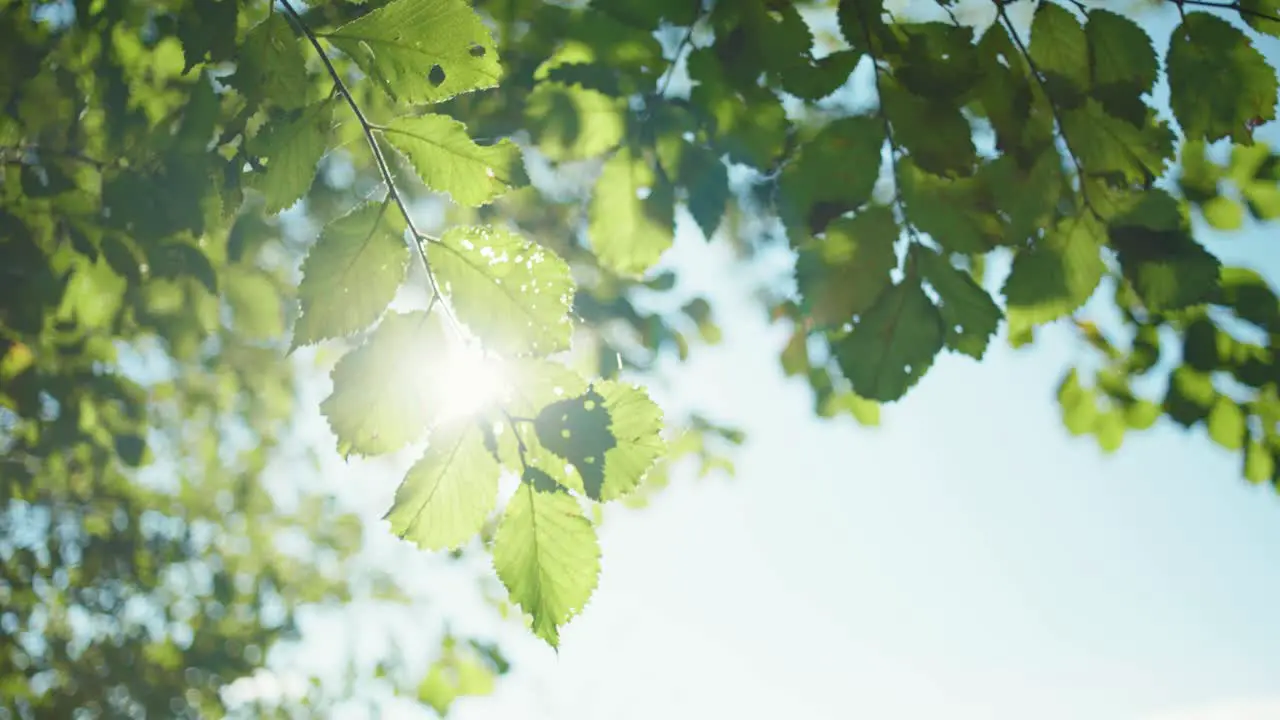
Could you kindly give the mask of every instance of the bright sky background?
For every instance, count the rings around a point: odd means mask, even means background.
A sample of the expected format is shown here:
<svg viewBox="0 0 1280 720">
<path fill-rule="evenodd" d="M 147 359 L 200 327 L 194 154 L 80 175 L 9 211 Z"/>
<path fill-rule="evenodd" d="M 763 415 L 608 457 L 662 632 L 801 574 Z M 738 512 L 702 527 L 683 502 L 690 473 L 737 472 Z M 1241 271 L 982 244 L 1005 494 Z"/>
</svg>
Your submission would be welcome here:
<svg viewBox="0 0 1280 720">
<path fill-rule="evenodd" d="M 881 429 L 814 419 L 808 388 L 781 375 L 777 358 L 786 330 L 768 325 L 723 245 L 708 246 L 685 224 L 668 263 L 682 272 L 686 289 L 711 293 L 726 339 L 719 347 L 699 347 L 671 387 L 652 390 L 672 414 L 694 407 L 746 430 L 751 440 L 738 456 L 736 479 L 679 477 L 647 510 L 613 512 L 602 529 L 604 571 L 588 611 L 565 630 L 559 655 L 519 632 L 506 633 L 515 668 L 493 697 L 458 701 L 456 720 L 706 720 L 793 717 L 808 720 L 1273 720 L 1280 717 L 1280 578 L 1280 502 L 1270 488 L 1250 486 L 1241 479 L 1238 456 L 1168 424 L 1129 436 L 1119 454 L 1105 458 L 1091 438 L 1071 439 L 1061 425 L 1054 393 L 1064 369 L 1087 355 L 1064 331 L 1046 331 L 1033 350 L 1013 352 L 999 339 L 982 364 L 946 354 L 906 400 L 885 410 Z M 1280 255 L 1270 248 L 1272 229 L 1254 229 L 1211 242 L 1214 251 L 1280 278 Z M 1148 27 L 1163 48 L 1171 17 L 1162 13 Z M 373 483 L 366 470 L 335 470 L 343 483 Z M 387 478 L 369 501 L 384 508 L 396 478 Z"/>
</svg>

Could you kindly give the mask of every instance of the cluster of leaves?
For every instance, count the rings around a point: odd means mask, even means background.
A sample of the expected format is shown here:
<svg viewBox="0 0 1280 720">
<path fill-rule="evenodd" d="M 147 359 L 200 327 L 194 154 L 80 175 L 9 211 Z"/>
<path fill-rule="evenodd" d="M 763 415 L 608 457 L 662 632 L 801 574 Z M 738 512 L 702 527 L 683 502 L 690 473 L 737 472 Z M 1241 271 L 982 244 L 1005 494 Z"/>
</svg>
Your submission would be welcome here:
<svg viewBox="0 0 1280 720">
<path fill-rule="evenodd" d="M 273 647 L 296 636 L 295 613 L 304 605 L 339 605 L 355 598 L 409 604 L 394 578 L 359 556 L 365 534 L 359 519 L 316 488 L 268 486 L 266 469 L 284 455 L 294 474 L 308 466 L 296 456 L 295 370 L 283 353 L 297 247 L 263 211 L 260 193 L 244 198 L 245 135 L 289 94 L 242 69 L 227 91 L 215 83 L 212 63 L 228 59 L 268 16 L 269 8 L 196 2 L 0 3 L 0 300 L 0 715 L 7 717 L 220 717 L 230 710 L 224 687 L 262 667 Z M 431 681 L 402 677 L 402 691 L 420 690 L 424 706 L 446 707 L 445 688 L 463 691 L 451 670 Z M 308 711 L 321 713 L 344 697 L 318 686 L 304 702 Z M 490 652 L 471 664 L 494 678 L 507 668 Z M 267 82 L 266 57 L 249 56 L 242 62 Z M 445 670 L 472 656 L 445 652 Z M 260 707 L 253 716 L 291 709 Z"/>
<path fill-rule="evenodd" d="M 534 19 L 523 33 L 494 5 L 503 57 L 513 65 L 498 101 L 457 105 L 472 127 L 496 134 L 528 132 L 539 153 L 570 175 L 581 162 L 598 162 L 599 174 L 582 195 L 584 239 L 603 267 L 621 277 L 640 277 L 674 237 L 673 208 L 681 203 L 709 239 L 737 211 L 781 222 L 796 257 L 794 294 L 773 292 L 770 312 L 795 328 L 781 358 L 786 373 L 808 378 L 820 415 L 850 414 L 867 425 L 878 422 L 878 404 L 898 400 L 917 384 L 944 350 L 981 360 L 1003 321 L 1015 347 L 1032 342 L 1036 328 L 1067 319 L 1086 329 L 1081 338 L 1111 354 L 1144 356 L 1110 367 L 1086 387 L 1081 368 L 1064 381 L 1063 398 L 1069 429 L 1096 434 L 1105 449 L 1117 448 L 1125 430 L 1150 427 L 1163 415 L 1187 427 L 1203 420 L 1214 438 L 1243 453 L 1248 478 L 1275 478 L 1279 445 L 1269 409 L 1277 378 L 1266 317 L 1277 300 L 1270 284 L 1247 269 L 1224 267 L 1191 233 L 1195 212 L 1222 230 L 1274 217 L 1275 173 L 1267 150 L 1252 135 L 1275 117 L 1277 74 L 1255 46 L 1256 37 L 1280 33 L 1280 22 L 1265 3 L 1167 2 L 1156 6 L 1181 13 L 1166 48 L 1160 48 L 1135 17 L 1115 9 L 1043 0 L 1032 7 L 1030 28 L 1015 23 L 1007 3 L 989 2 L 982 24 L 960 19 L 981 14 L 953 2 L 929 3 L 938 21 L 892 16 L 881 1 L 686 3 L 597 0 L 576 10 L 517 2 L 514 7 Z M 1085 304 L 1103 288 L 1113 288 L 1121 322 L 1104 332 L 1087 322 Z M 1150 361 L 1150 350 L 1216 339 L 1218 359 Z M 1207 146 L 1234 146 L 1230 170 L 1203 159 Z M 989 258 L 1012 258 L 1008 276 L 988 281 Z M 1162 80 L 1170 89 L 1167 109 L 1153 99 Z M 1235 384 L 1231 369 L 1245 362 L 1250 378 Z M 1217 322 L 1215 334 L 1185 332 Z"/>
</svg>

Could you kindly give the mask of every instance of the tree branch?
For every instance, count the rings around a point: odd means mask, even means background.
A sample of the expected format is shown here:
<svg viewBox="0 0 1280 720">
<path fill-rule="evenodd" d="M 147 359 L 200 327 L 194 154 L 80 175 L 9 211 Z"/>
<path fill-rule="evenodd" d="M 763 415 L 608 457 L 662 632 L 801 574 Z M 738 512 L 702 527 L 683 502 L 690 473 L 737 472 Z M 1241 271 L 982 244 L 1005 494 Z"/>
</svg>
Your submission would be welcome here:
<svg viewBox="0 0 1280 720">
<path fill-rule="evenodd" d="M 1172 0 L 1180 9 L 1185 5 L 1209 8 L 1234 10 L 1243 16 L 1247 16 L 1270 21 L 1280 24 L 1280 16 L 1273 15 L 1265 12 L 1255 10 L 1245 7 L 1238 1 L 1232 2 L 1213 0 Z"/>
<path fill-rule="evenodd" d="M 294 22 L 320 57 L 338 92 L 349 106 L 360 125 L 380 175 L 387 186 L 389 197 L 396 203 L 413 237 L 413 243 L 424 269 L 432 295 L 429 309 L 438 302 L 455 330 L 460 330 L 457 320 L 444 298 L 439 284 L 427 257 L 425 243 L 439 241 L 417 227 L 403 198 L 397 188 L 389 166 L 374 133 L 375 127 L 368 120 L 315 34 L 288 0 L 278 0 L 286 13 Z"/>
</svg>

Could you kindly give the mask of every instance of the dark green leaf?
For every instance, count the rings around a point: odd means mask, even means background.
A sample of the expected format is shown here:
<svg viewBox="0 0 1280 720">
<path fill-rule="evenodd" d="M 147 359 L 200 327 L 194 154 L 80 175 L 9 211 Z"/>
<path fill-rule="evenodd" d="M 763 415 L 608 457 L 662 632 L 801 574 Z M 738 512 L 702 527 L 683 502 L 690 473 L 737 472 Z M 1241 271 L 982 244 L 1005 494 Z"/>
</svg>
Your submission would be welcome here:
<svg viewBox="0 0 1280 720">
<path fill-rule="evenodd" d="M 890 272 L 898 266 L 894 247 L 901 231 L 889 207 L 876 205 L 866 208 L 850 219 L 840 218 L 826 228 L 825 237 L 812 239 L 801 246 L 796 264 L 797 287 L 802 299 L 802 308 L 816 327 L 840 327 L 871 306 L 890 283 Z"/>
<path fill-rule="evenodd" d="M 1251 124 L 1274 120 L 1277 97 L 1277 82 L 1275 70 L 1242 32 L 1221 18 L 1202 12 L 1187 12 L 1183 21 L 1173 32 L 1167 57 L 1167 71 L 1170 90 L 1170 108 L 1187 138 L 1213 141 L 1228 137 L 1239 143 L 1251 143 Z"/>
<path fill-rule="evenodd" d="M 917 245 L 913 250 L 918 260 L 924 278 L 938 295 L 940 312 L 946 331 L 946 346 L 976 359 L 981 360 L 989 343 L 996 332 L 1003 313 L 985 289 L 978 285 L 969 274 L 955 268 L 943 256 Z"/>
<path fill-rule="evenodd" d="M 839 366 L 857 394 L 870 400 L 885 402 L 898 400 L 923 377 L 944 345 L 945 330 L 941 314 L 925 293 L 918 280 L 908 279 L 887 289 L 872 307 L 862 314 L 850 334 L 837 342 L 833 347 Z"/>
</svg>

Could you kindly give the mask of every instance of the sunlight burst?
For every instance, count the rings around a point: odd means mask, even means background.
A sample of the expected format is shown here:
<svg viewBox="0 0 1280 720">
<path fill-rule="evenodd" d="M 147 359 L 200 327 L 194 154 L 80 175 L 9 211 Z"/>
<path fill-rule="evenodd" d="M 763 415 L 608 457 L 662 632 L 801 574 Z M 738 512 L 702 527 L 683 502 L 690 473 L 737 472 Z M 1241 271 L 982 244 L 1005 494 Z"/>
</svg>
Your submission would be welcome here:
<svg viewBox="0 0 1280 720">
<path fill-rule="evenodd" d="M 441 356 L 434 359 L 430 382 L 435 396 L 441 399 L 442 407 L 440 417 L 442 421 L 454 421 L 474 416 L 504 399 L 510 387 L 510 379 L 501 358 L 484 351 L 478 344 L 470 342 L 454 342 Z"/>
</svg>

